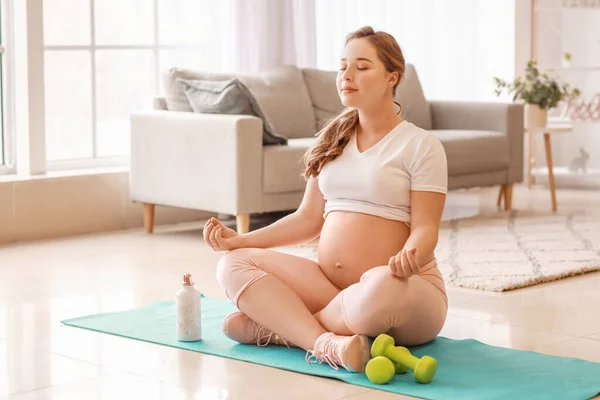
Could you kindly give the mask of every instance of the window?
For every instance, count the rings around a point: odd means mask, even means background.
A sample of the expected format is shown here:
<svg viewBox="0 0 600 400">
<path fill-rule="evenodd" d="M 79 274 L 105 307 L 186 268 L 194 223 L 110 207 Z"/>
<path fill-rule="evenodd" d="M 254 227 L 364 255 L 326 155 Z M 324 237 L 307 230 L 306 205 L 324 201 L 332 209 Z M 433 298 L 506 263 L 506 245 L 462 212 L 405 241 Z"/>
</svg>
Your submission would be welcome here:
<svg viewBox="0 0 600 400">
<path fill-rule="evenodd" d="M 515 6 L 514 1 L 460 0 L 372 0 L 368 2 L 360 0 L 324 0 L 316 2 L 317 48 L 317 67 L 330 70 L 339 68 L 339 58 L 346 34 L 365 25 L 370 25 L 376 30 L 383 30 L 393 35 L 402 48 L 406 61 L 415 65 L 426 96 L 430 99 L 459 100 L 496 100 L 492 76 L 501 76 L 508 80 L 514 76 L 515 55 L 515 24 L 514 20 Z"/>
<path fill-rule="evenodd" d="M 107 164 L 126 164 L 129 153 L 129 115 L 135 110 L 151 108 L 154 97 L 162 93 L 161 75 L 167 69 L 174 66 L 214 71 L 223 70 L 224 47 L 221 39 L 231 26 L 228 10 L 230 1 L 188 0 L 44 0 L 43 12 L 44 30 L 45 132 L 48 169 Z"/>
</svg>

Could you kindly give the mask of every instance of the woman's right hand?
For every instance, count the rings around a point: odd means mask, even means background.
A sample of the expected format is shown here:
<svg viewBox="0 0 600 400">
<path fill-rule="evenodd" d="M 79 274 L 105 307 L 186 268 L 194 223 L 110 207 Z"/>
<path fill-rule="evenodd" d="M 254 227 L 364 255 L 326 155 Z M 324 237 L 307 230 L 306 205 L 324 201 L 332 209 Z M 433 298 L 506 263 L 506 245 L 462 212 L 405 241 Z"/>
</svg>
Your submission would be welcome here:
<svg viewBox="0 0 600 400">
<path fill-rule="evenodd" d="M 206 223 L 203 229 L 203 233 L 204 241 L 215 251 L 225 251 L 232 250 L 243 247 L 242 244 L 242 236 L 240 235 L 234 230 L 224 225 L 218 220 L 215 218 L 211 218 Z"/>
</svg>

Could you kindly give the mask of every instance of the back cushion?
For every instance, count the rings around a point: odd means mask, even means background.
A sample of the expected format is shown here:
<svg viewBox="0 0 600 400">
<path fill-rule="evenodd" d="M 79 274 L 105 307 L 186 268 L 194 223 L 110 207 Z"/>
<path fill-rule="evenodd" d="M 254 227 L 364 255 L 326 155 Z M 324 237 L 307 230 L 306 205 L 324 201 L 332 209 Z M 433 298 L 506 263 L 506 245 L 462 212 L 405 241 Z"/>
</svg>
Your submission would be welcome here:
<svg viewBox="0 0 600 400">
<path fill-rule="evenodd" d="M 300 69 L 294 66 L 285 66 L 259 73 L 249 74 L 222 74 L 210 73 L 185 69 L 172 68 L 163 75 L 163 81 L 165 89 L 165 99 L 169 110 L 178 111 L 193 111 L 185 94 L 183 85 L 176 79 L 181 78 L 188 80 L 230 80 L 236 77 L 247 87 L 254 96 L 273 127 L 274 132 L 287 138 L 297 138 L 310 137 L 314 134 L 315 118 L 308 91 L 304 82 Z"/>
<path fill-rule="evenodd" d="M 194 112 L 185 94 L 185 85 L 177 80 L 180 78 L 186 80 L 220 80 L 227 81 L 233 79 L 235 75 L 229 74 L 222 74 L 212 73 L 187 69 L 171 68 L 162 75 L 165 92 L 165 100 L 168 110 L 175 111 L 181 111 Z"/>
<path fill-rule="evenodd" d="M 328 71 L 312 69 L 303 69 L 302 71 L 310 96 L 315 115 L 319 129 L 323 127 L 327 119 L 332 117 L 341 112 L 344 108 L 337 91 L 336 84 L 337 71 Z M 402 117 L 420 127 L 428 130 L 432 129 L 432 121 L 430 105 L 425 98 L 415 69 L 412 64 L 406 64 L 405 79 L 400 84 L 397 89 L 395 99 L 403 108 Z"/>
<path fill-rule="evenodd" d="M 403 106 L 403 118 L 423 129 L 432 130 L 432 117 L 430 105 L 425 98 L 415 67 L 411 64 L 406 64 L 405 74 L 405 78 L 397 88 L 396 93 L 395 100 Z"/>
<path fill-rule="evenodd" d="M 326 124 L 328 119 L 340 113 L 344 108 L 337 91 L 336 84 L 337 71 L 326 71 L 306 68 L 302 70 L 305 82 L 309 93 L 317 123 L 317 130 L 322 129 Z"/>
</svg>

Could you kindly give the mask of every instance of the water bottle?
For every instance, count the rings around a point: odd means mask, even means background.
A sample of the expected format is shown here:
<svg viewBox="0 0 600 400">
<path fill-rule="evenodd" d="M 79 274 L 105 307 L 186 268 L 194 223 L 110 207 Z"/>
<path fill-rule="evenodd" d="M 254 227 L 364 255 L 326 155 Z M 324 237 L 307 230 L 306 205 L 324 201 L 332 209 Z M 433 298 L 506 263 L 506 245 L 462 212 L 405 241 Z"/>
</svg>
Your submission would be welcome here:
<svg viewBox="0 0 600 400">
<path fill-rule="evenodd" d="M 200 294 L 194 287 L 194 283 L 191 279 L 191 274 L 186 274 L 183 278 L 182 288 L 176 294 L 176 335 L 178 341 L 184 341 L 188 342 L 201 340 L 201 298 Z"/>
</svg>

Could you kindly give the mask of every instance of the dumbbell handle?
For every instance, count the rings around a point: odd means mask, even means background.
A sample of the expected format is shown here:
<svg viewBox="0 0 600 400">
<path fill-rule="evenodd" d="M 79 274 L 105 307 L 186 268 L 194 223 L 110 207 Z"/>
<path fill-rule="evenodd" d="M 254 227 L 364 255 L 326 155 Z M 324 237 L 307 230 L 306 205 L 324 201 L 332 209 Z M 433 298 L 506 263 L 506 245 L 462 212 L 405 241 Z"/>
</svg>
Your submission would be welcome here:
<svg viewBox="0 0 600 400">
<path fill-rule="evenodd" d="M 407 348 L 400 346 L 388 346 L 385 352 L 385 356 L 392 360 L 412 370 L 416 369 L 416 366 L 420 359 L 411 354 Z"/>
</svg>

